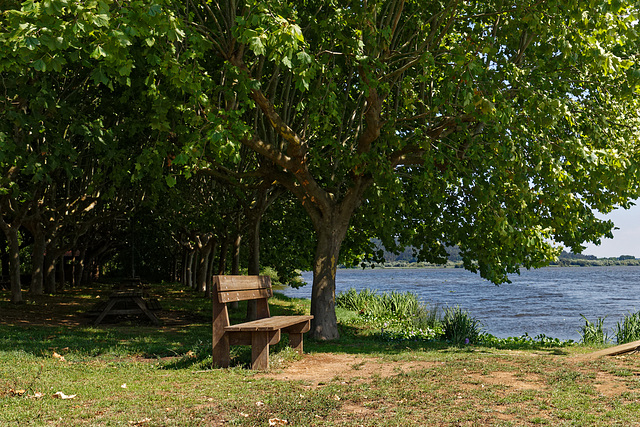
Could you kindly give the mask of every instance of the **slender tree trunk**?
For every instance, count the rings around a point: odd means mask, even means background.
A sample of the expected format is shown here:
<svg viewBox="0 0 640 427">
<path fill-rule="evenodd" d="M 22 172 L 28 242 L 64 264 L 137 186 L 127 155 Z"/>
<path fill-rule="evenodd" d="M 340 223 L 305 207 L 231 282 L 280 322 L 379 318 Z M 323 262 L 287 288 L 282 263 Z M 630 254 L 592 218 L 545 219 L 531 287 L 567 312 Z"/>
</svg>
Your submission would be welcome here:
<svg viewBox="0 0 640 427">
<path fill-rule="evenodd" d="M 56 286 L 61 290 L 65 288 L 66 277 L 65 270 L 65 258 L 64 254 L 58 257 L 58 265 L 56 269 L 56 281 L 58 285 Z"/>
<path fill-rule="evenodd" d="M 189 260 L 188 275 L 188 283 L 190 288 L 196 290 L 195 267 L 197 259 L 197 251 L 198 250 L 194 249 L 190 252 Z"/>
<path fill-rule="evenodd" d="M 187 247 L 183 247 L 182 262 L 181 276 L 180 280 L 183 286 L 186 286 L 187 281 L 188 263 L 189 254 L 189 250 Z"/>
<path fill-rule="evenodd" d="M 56 269 L 55 267 L 57 259 L 52 253 L 48 253 L 45 255 L 44 270 L 44 280 L 45 292 L 49 294 L 55 294 L 57 290 L 56 287 Z"/>
<path fill-rule="evenodd" d="M 210 262 L 209 262 L 212 250 L 212 246 L 215 244 L 215 240 L 212 236 L 202 238 L 205 239 L 204 245 L 203 243 L 199 251 L 199 263 L 197 277 L 198 282 L 197 287 L 198 291 L 206 293 L 207 289 L 208 274 L 210 273 L 209 266 Z"/>
<path fill-rule="evenodd" d="M 33 233 L 34 241 L 32 252 L 32 269 L 30 289 L 31 294 L 36 295 L 42 295 L 44 292 L 44 268 L 46 245 L 46 237 L 43 231 Z"/>
<path fill-rule="evenodd" d="M 0 276 L 4 278 L 4 276 L 9 274 L 9 255 L 5 248 L 4 241 L 0 241 Z"/>
<path fill-rule="evenodd" d="M 189 249 L 189 252 L 187 254 L 187 259 L 185 279 L 186 279 L 184 285 L 188 287 L 193 289 L 193 262 L 196 254 L 196 250 L 194 249 Z"/>
<path fill-rule="evenodd" d="M 227 263 L 227 259 L 229 243 L 229 236 L 225 235 L 220 246 L 220 252 L 218 270 L 218 274 L 221 275 L 225 274 Z"/>
<path fill-rule="evenodd" d="M 179 256 L 178 254 L 174 254 L 173 261 L 173 266 L 171 278 L 171 282 L 177 282 L 178 280 L 179 260 Z"/>
<path fill-rule="evenodd" d="M 257 214 L 250 217 L 254 221 L 250 224 L 249 239 L 248 275 L 260 275 L 260 226 L 262 215 L 257 215 Z M 246 321 L 251 321 L 257 319 L 257 300 L 249 300 L 247 303 Z"/>
<path fill-rule="evenodd" d="M 209 273 L 207 278 L 205 296 L 211 298 L 212 292 L 213 277 L 215 269 L 215 259 L 217 247 L 217 239 L 212 246 L 209 263 L 208 269 Z"/>
<path fill-rule="evenodd" d="M 9 245 L 9 254 L 10 256 L 9 269 L 11 288 L 11 303 L 19 303 L 23 301 L 20 276 L 20 264 L 18 231 L 17 227 L 10 226 L 2 221 L 2 227 Z"/>
<path fill-rule="evenodd" d="M 74 272 L 74 279 L 73 277 L 74 285 L 77 287 L 83 285 L 82 280 L 86 264 L 85 263 L 87 252 L 86 248 L 83 247 L 80 251 L 79 256 L 75 258 L 74 267 L 75 265 Z"/>
<path fill-rule="evenodd" d="M 235 238 L 233 243 L 232 254 L 232 262 L 231 275 L 240 275 L 240 251 L 241 247 L 242 235 L 238 232 Z"/>
</svg>

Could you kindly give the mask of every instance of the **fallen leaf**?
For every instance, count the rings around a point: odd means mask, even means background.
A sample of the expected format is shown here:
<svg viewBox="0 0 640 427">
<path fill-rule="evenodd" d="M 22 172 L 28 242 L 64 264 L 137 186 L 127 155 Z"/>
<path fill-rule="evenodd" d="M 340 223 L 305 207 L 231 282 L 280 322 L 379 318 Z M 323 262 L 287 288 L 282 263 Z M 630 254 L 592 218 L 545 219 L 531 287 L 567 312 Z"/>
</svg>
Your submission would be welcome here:
<svg viewBox="0 0 640 427">
<path fill-rule="evenodd" d="M 25 390 L 19 390 L 9 389 L 9 393 L 14 396 L 22 396 L 27 391 Z"/>
<path fill-rule="evenodd" d="M 54 393 L 52 397 L 57 398 L 64 399 L 62 400 L 69 399 L 73 399 L 77 396 L 75 394 L 73 395 L 67 395 L 62 392 L 58 391 L 59 392 Z"/>
<path fill-rule="evenodd" d="M 341 399 L 337 394 L 333 396 L 334 400 L 338 401 L 342 400 Z"/>
<path fill-rule="evenodd" d="M 249 414 L 241 412 L 240 411 L 240 416 L 245 417 L 245 418 L 249 417 Z"/>
<path fill-rule="evenodd" d="M 289 424 L 288 420 L 284 419 L 275 418 L 271 418 L 270 420 L 269 418 L 269 426 L 274 426 L 289 425 Z"/>
<path fill-rule="evenodd" d="M 28 396 L 28 398 L 38 399 L 43 397 L 44 395 L 43 393 L 39 392 L 35 392 L 33 396 Z"/>
<path fill-rule="evenodd" d="M 53 358 L 57 359 L 61 361 L 66 361 L 64 357 L 64 356 L 61 355 L 56 352 L 53 353 Z"/>
<path fill-rule="evenodd" d="M 137 421 L 129 421 L 130 426 L 131 425 L 135 425 L 136 426 L 144 424 L 149 422 L 152 420 L 149 418 L 144 418 L 144 419 Z"/>
<path fill-rule="evenodd" d="M 259 401 L 257 403 L 256 401 L 256 406 L 261 407 L 265 405 L 263 402 Z"/>
<path fill-rule="evenodd" d="M 121 386 L 121 388 L 126 389 L 127 388 L 127 384 L 125 383 L 124 382 Z"/>
<path fill-rule="evenodd" d="M 187 357 L 191 358 L 195 358 L 196 356 L 196 355 L 193 351 L 189 350 L 185 355 Z"/>
</svg>

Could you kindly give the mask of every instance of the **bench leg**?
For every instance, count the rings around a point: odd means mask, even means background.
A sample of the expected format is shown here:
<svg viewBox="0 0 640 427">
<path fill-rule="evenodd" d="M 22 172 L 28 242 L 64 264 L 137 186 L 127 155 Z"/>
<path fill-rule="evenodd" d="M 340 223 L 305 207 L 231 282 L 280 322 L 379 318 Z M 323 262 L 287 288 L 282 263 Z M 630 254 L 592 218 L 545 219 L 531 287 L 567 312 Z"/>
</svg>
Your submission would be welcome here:
<svg viewBox="0 0 640 427">
<path fill-rule="evenodd" d="M 257 370 L 267 370 L 269 365 L 269 337 L 267 332 L 253 332 L 252 335 L 252 369 Z"/>
<path fill-rule="evenodd" d="M 212 356 L 213 366 L 216 367 L 227 368 L 230 363 L 230 353 L 229 338 L 225 333 L 220 336 L 216 337 L 214 334 L 214 339 L 212 349 Z"/>
<path fill-rule="evenodd" d="M 269 366 L 269 344 L 278 342 L 280 338 L 280 330 L 275 331 L 268 331 L 252 332 L 252 369 L 257 370 L 268 370 Z"/>
<path fill-rule="evenodd" d="M 301 333 L 289 333 L 289 337 L 290 347 L 294 348 L 297 352 L 298 354 L 302 355 L 303 353 L 303 334 Z"/>
</svg>

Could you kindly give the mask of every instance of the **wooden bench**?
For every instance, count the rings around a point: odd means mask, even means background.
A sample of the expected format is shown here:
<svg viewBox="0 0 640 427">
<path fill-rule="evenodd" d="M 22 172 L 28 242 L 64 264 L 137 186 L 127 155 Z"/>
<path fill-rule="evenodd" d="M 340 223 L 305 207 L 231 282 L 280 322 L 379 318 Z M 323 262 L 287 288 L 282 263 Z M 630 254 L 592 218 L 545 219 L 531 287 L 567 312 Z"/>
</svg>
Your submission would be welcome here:
<svg viewBox="0 0 640 427">
<path fill-rule="evenodd" d="M 272 296 L 271 282 L 269 276 L 214 276 L 212 297 L 213 303 L 213 336 L 212 353 L 214 366 L 228 367 L 230 362 L 230 345 L 252 345 L 252 369 L 266 370 L 269 366 L 269 346 L 278 343 L 283 332 L 288 334 L 291 347 L 295 348 L 299 354 L 303 354 L 303 333 L 309 332 L 312 315 L 283 316 L 270 316 L 268 304 L 268 298 Z M 246 300 L 256 300 L 257 306 L 257 320 L 234 325 L 230 324 L 226 303 Z"/>
</svg>

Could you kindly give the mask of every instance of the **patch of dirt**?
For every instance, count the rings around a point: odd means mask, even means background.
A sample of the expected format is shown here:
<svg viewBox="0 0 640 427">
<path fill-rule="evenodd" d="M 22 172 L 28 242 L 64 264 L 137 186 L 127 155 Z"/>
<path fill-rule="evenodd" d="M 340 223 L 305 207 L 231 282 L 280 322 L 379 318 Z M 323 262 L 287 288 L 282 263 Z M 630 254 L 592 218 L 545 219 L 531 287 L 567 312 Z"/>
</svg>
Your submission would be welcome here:
<svg viewBox="0 0 640 427">
<path fill-rule="evenodd" d="M 377 358 L 346 354 L 318 353 L 314 354 L 305 354 L 302 359 L 294 362 L 284 369 L 264 374 L 260 374 L 257 376 L 276 379 L 294 381 L 305 381 L 309 387 L 315 388 L 333 381 L 350 382 L 357 380 L 365 381 L 375 377 L 384 378 L 394 376 L 414 370 L 425 369 L 436 366 L 437 362 L 396 362 L 390 363 Z"/>
<path fill-rule="evenodd" d="M 515 391 L 528 390 L 540 390 L 545 388 L 545 383 L 538 375 L 529 373 L 525 376 L 517 375 L 512 372 L 494 371 L 488 375 L 474 374 L 470 375 L 481 385 L 501 385 L 506 386 Z"/>
</svg>

